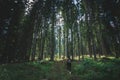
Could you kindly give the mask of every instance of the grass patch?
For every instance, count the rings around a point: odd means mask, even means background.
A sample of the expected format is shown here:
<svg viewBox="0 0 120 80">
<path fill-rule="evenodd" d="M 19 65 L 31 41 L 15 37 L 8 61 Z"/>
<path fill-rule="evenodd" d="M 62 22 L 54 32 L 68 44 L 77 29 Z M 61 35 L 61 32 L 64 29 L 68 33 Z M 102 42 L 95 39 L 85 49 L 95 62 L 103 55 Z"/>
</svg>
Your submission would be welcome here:
<svg viewBox="0 0 120 80">
<path fill-rule="evenodd" d="M 106 61 L 104 60 L 95 61 L 91 59 L 86 59 L 83 61 L 77 62 L 79 61 L 72 62 L 72 74 L 69 74 L 67 70 L 66 69 L 65 63 L 59 62 L 52 62 L 48 61 L 44 62 L 31 62 L 16 64 L 10 64 L 0 65 L 0 80 L 45 80 L 43 79 L 50 80 L 120 80 L 120 60 L 118 59 L 111 59 Z"/>
</svg>

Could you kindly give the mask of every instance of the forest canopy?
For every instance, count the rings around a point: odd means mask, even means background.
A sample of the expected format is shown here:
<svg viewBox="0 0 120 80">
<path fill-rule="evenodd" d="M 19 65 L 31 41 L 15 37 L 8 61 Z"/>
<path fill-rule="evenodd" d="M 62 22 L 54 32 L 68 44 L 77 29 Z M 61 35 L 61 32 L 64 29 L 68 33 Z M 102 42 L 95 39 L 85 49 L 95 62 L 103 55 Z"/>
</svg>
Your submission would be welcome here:
<svg viewBox="0 0 120 80">
<path fill-rule="evenodd" d="M 117 58 L 119 58 L 120 54 L 120 1 L 118 0 L 0 0 L 0 54 L 0 62 L 1 64 L 6 63 L 11 63 L 28 61 L 41 60 L 48 59 L 52 61 L 53 61 L 57 58 L 62 59 L 62 58 L 71 57 L 72 60 L 77 59 L 84 59 L 84 57 L 88 56 L 92 58 L 96 59 L 103 56 L 111 56 Z"/>
</svg>

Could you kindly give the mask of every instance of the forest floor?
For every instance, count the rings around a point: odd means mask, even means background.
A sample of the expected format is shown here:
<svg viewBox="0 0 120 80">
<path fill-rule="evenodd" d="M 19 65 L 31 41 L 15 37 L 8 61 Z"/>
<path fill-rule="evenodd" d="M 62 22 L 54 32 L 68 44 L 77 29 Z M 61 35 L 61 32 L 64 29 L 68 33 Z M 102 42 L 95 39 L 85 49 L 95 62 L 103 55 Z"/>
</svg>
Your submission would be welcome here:
<svg viewBox="0 0 120 80">
<path fill-rule="evenodd" d="M 83 61 L 73 61 L 72 64 L 72 71 L 71 75 L 67 70 L 66 67 L 66 63 L 62 61 L 58 61 L 52 62 L 48 61 L 44 62 L 40 62 L 36 61 L 37 62 L 31 62 L 12 64 L 8 64 L 0 65 L 0 80 L 120 80 L 120 60 L 118 59 L 104 60 L 95 61 L 91 59 L 86 59 Z"/>
</svg>

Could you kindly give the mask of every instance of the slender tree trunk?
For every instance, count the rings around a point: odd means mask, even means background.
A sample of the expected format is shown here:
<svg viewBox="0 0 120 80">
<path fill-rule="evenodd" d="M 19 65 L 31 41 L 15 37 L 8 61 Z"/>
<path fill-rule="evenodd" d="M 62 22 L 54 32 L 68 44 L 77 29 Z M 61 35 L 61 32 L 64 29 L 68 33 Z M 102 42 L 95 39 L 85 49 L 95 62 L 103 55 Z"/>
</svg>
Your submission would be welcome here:
<svg viewBox="0 0 120 80">
<path fill-rule="evenodd" d="M 64 48 L 63 56 L 65 59 L 66 53 L 66 38 L 65 31 L 65 27 L 63 32 L 64 36 L 63 42 Z"/>
<path fill-rule="evenodd" d="M 61 57 L 61 27 L 59 25 L 59 60 Z"/>
<path fill-rule="evenodd" d="M 93 45 L 93 49 L 94 59 L 96 60 L 97 59 L 96 54 L 96 47 L 94 39 L 92 41 Z"/>
<path fill-rule="evenodd" d="M 37 34 L 35 32 L 34 35 L 32 46 L 32 51 L 31 60 L 34 61 L 35 59 L 36 51 L 36 47 L 37 39 L 36 38 Z"/>
<path fill-rule="evenodd" d="M 80 41 L 81 45 L 81 48 L 82 60 L 84 60 L 84 52 L 83 47 L 83 43 L 82 34 L 81 37 L 81 41 L 80 39 L 81 43 Z"/>
<path fill-rule="evenodd" d="M 54 57 L 55 47 L 55 36 L 54 32 L 55 20 L 55 13 L 53 13 L 52 19 L 53 17 L 52 22 L 52 26 L 51 30 L 52 28 L 51 33 L 51 53 L 50 60 L 53 61 L 54 61 Z"/>
<path fill-rule="evenodd" d="M 74 60 L 74 56 L 73 51 L 74 48 L 73 47 L 74 43 L 73 45 L 73 29 L 71 27 L 71 46 L 70 50 L 72 58 L 72 60 Z"/>
<path fill-rule="evenodd" d="M 67 41 L 69 41 L 68 37 L 69 33 L 69 29 L 67 29 L 67 33 L 65 34 L 67 34 L 66 39 L 66 44 L 67 48 L 66 49 L 67 53 L 66 51 L 67 55 L 67 59 L 70 55 L 69 54 L 69 42 Z"/>
</svg>

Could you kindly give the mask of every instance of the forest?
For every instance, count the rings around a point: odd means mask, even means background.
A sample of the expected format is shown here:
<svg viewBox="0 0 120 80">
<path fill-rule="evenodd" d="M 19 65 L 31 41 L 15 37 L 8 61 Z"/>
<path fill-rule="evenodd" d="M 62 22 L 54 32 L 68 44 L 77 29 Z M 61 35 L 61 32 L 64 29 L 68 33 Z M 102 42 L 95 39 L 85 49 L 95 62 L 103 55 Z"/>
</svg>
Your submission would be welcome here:
<svg viewBox="0 0 120 80">
<path fill-rule="evenodd" d="M 120 0 L 0 0 L 0 80 L 57 80 L 120 80 Z M 70 65 L 67 64 L 68 59 L 70 59 Z M 70 70 L 67 69 L 70 68 Z"/>
</svg>

